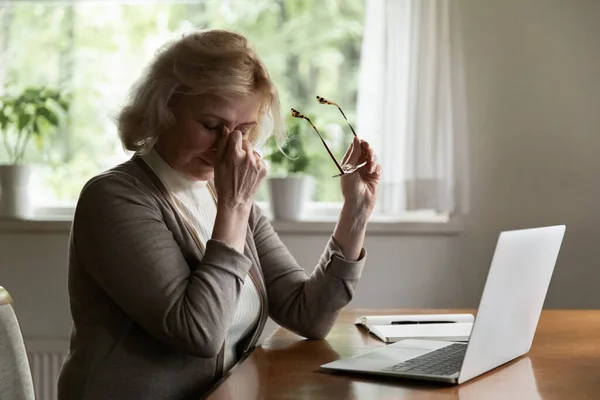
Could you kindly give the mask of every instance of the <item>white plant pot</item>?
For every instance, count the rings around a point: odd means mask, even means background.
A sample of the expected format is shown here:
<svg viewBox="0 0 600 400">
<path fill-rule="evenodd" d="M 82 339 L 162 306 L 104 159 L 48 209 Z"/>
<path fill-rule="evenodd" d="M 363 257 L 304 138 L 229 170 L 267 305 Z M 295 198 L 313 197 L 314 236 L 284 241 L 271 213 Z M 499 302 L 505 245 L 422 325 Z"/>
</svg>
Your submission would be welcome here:
<svg viewBox="0 0 600 400">
<path fill-rule="evenodd" d="M 313 181 L 311 176 L 303 175 L 293 176 L 283 178 L 268 178 L 268 184 L 270 197 L 270 201 L 272 213 L 275 220 L 285 220 L 290 221 L 297 220 L 303 217 L 305 207 L 311 197 L 313 186 Z"/>
<path fill-rule="evenodd" d="M 29 190 L 30 167 L 27 165 L 0 165 L 0 217 L 7 218 L 18 218 L 22 219 L 31 217 L 33 213 L 30 201 Z"/>
</svg>

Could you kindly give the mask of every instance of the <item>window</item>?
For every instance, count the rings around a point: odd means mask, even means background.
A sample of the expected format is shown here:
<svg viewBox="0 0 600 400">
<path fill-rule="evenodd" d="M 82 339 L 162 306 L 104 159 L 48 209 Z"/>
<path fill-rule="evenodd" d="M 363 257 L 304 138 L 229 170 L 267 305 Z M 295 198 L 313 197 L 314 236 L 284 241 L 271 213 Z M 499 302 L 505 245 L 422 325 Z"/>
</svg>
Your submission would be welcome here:
<svg viewBox="0 0 600 400">
<path fill-rule="evenodd" d="M 319 106 L 314 96 L 318 94 L 335 100 L 342 105 L 350 121 L 354 122 L 364 13 L 364 0 L 313 1 L 283 0 L 128 1 L 38 1 L 7 1 L 0 3 L 0 93 L 33 85 L 47 85 L 67 89 L 73 98 L 67 125 L 42 151 L 30 148 L 30 160 L 35 163 L 31 186 L 34 203 L 38 206 L 73 205 L 84 183 L 94 175 L 129 158 L 120 145 L 114 119 L 130 87 L 160 45 L 179 34 L 194 28 L 221 28 L 232 29 L 246 35 L 256 47 L 280 92 L 283 111 L 294 107 L 314 116 L 328 134 L 328 142 L 340 158 L 352 137 L 336 108 Z M 330 178 L 336 170 L 315 135 L 314 140 L 307 144 L 315 157 L 323 157 L 313 162 L 311 173 L 315 175 L 317 187 L 312 200 L 319 202 L 334 202 L 342 200 L 338 180 Z M 260 191 L 258 200 L 267 200 L 265 187 Z M 0 160 L 7 156 L 0 151 Z"/>
<path fill-rule="evenodd" d="M 257 49 L 280 92 L 283 112 L 293 107 L 310 116 L 323 133 L 336 156 L 341 158 L 353 136 L 335 107 L 324 107 L 314 97 L 320 95 L 339 103 L 359 133 L 373 144 L 383 168 L 383 179 L 376 214 L 394 218 L 407 213 L 441 215 L 466 212 L 468 205 L 468 152 L 460 30 L 456 10 L 459 2 L 448 0 L 199 0 L 105 0 L 39 0 L 23 1 L 0 1 L 0 93 L 30 85 L 60 87 L 71 93 L 72 103 L 67 124 L 41 152 L 31 147 L 30 160 L 35 163 L 31 188 L 36 206 L 57 210 L 74 204 L 83 185 L 92 176 L 129 158 L 120 145 L 114 120 L 132 84 L 162 44 L 194 28 L 223 28 L 237 31 L 247 36 Z M 308 124 L 299 124 L 299 129 L 305 129 L 305 145 L 312 157 L 308 172 L 317 178 L 309 215 L 335 216 L 342 200 L 338 180 L 330 177 L 338 172 Z M 269 201 L 265 183 L 256 197 L 259 202 Z M 7 156 L 0 147 L 0 162 Z"/>
</svg>

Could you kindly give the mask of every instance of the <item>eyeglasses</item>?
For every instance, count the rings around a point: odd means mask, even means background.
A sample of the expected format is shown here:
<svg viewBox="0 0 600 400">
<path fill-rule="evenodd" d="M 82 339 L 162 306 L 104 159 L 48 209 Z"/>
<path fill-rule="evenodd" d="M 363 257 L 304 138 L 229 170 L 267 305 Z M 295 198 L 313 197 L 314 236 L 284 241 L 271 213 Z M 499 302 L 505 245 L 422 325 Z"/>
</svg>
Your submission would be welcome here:
<svg viewBox="0 0 600 400">
<path fill-rule="evenodd" d="M 293 108 L 291 110 L 291 115 L 296 118 L 299 118 L 307 120 L 318 135 L 331 158 L 340 172 L 340 173 L 332 177 L 337 177 L 350 174 L 367 164 L 367 162 L 364 162 L 355 166 L 348 164 L 342 165 L 335 157 L 328 146 L 323 137 L 318 130 L 314 125 L 310 119 L 298 111 Z M 320 104 L 326 104 L 336 106 L 344 118 L 355 137 L 357 135 L 353 127 L 352 127 L 343 111 L 339 105 L 332 101 L 326 99 L 320 96 L 316 96 L 316 98 Z"/>
</svg>

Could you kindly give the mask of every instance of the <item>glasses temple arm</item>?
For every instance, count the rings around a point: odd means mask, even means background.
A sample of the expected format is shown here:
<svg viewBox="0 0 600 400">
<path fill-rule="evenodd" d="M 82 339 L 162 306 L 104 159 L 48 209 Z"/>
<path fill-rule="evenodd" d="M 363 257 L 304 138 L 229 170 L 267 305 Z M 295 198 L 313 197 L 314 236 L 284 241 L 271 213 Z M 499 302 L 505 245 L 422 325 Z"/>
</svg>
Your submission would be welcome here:
<svg viewBox="0 0 600 400">
<path fill-rule="evenodd" d="M 341 113 L 351 130 L 355 137 L 357 135 L 354 129 L 348 120 L 345 114 L 341 108 L 337 105 L 336 106 Z"/>
</svg>

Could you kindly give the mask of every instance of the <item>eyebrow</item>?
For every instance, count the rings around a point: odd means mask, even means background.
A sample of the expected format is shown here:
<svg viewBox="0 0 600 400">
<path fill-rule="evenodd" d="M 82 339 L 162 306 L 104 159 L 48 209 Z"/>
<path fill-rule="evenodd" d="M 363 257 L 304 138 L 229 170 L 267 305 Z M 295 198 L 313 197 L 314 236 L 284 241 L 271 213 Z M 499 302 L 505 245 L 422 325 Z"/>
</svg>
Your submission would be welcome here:
<svg viewBox="0 0 600 400">
<path fill-rule="evenodd" d="M 228 120 L 222 117 L 215 114 L 209 113 L 203 113 L 202 116 L 205 116 L 212 117 L 219 120 L 223 122 L 229 122 Z M 256 125 L 257 125 L 257 121 L 250 121 L 248 122 L 242 123 L 237 125 L 237 126 Z"/>
</svg>

